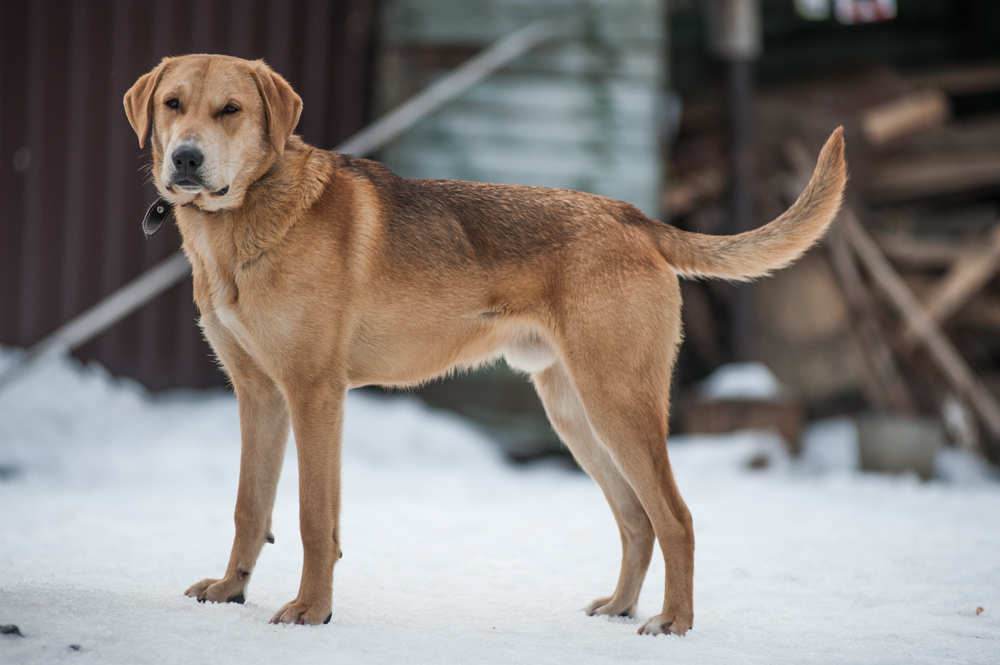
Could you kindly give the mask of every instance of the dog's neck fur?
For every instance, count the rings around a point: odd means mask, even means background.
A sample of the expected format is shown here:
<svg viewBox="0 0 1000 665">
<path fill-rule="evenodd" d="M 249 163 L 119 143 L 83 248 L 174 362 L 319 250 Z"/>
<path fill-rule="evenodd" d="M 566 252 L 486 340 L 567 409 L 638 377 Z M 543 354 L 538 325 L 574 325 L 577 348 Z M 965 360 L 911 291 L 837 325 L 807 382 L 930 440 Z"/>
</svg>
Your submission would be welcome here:
<svg viewBox="0 0 1000 665">
<path fill-rule="evenodd" d="M 329 161 L 325 153 L 307 144 L 296 135 L 287 141 L 283 156 L 277 156 L 271 164 L 266 164 L 248 187 L 243 200 L 238 207 L 214 211 L 204 211 L 193 205 L 175 208 L 178 225 L 188 251 L 210 250 L 216 263 L 223 267 L 235 268 L 253 261 L 281 241 L 290 229 L 323 192 L 331 174 L 332 168 L 309 168 L 317 162 Z M 207 242 L 208 247 L 190 247 L 189 239 L 202 236 Z M 314 173 L 323 174 L 318 179 Z"/>
</svg>

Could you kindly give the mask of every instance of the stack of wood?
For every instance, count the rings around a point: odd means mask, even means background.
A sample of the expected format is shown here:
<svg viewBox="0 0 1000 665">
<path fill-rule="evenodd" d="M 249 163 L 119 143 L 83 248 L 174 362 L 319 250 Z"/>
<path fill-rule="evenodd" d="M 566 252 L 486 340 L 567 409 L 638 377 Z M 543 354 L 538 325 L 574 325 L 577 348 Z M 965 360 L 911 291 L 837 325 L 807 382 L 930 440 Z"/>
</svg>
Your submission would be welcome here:
<svg viewBox="0 0 1000 665">
<path fill-rule="evenodd" d="M 859 66 L 804 80 L 798 84 L 761 95 L 756 106 L 757 205 L 760 223 L 777 216 L 802 188 L 812 170 L 818 149 L 833 127 L 844 125 L 852 177 L 846 207 L 824 246 L 788 272 L 753 286 L 752 348 L 755 359 L 768 363 L 783 382 L 796 387 L 813 415 L 857 407 L 905 416 L 931 415 L 942 419 L 955 442 L 978 449 L 995 462 L 1000 461 L 1000 130 L 1000 66 L 981 66 L 905 75 L 884 66 Z M 665 201 L 675 225 L 707 233 L 725 233 L 726 208 L 725 147 L 721 104 L 706 104 L 688 110 L 673 157 L 674 178 Z M 711 315 L 725 310 L 726 289 L 701 284 L 688 286 L 685 319 L 692 353 L 706 366 L 726 358 L 726 338 Z"/>
<path fill-rule="evenodd" d="M 804 425 L 804 411 L 800 402 L 781 385 L 767 367 L 757 363 L 736 363 L 720 367 L 687 397 L 684 404 L 685 430 L 691 433 L 711 435 L 741 430 L 769 430 L 779 435 L 791 455 L 796 456 L 801 452 L 801 442 Z"/>
</svg>

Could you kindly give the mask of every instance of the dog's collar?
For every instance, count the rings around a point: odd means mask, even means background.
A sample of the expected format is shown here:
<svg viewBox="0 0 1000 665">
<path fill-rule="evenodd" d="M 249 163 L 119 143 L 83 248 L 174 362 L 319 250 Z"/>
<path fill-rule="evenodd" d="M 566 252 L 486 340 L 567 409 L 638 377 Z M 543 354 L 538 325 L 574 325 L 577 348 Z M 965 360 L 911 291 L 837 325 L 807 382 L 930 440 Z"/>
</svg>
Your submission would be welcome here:
<svg viewBox="0 0 1000 665">
<path fill-rule="evenodd" d="M 142 222 L 142 228 L 146 238 L 150 239 L 159 231 L 163 224 L 167 215 L 173 210 L 173 205 L 160 196 L 153 203 L 146 212 Z"/>
<path fill-rule="evenodd" d="M 162 197 L 158 197 L 151 205 L 148 209 L 142 221 L 142 228 L 147 240 L 151 238 L 161 229 L 167 215 L 173 211 L 174 206 Z M 259 178 L 253 183 L 255 184 L 271 176 L 275 169 L 277 161 Z M 183 206 L 193 205 L 189 203 Z M 228 185 L 225 190 L 229 189 Z"/>
</svg>

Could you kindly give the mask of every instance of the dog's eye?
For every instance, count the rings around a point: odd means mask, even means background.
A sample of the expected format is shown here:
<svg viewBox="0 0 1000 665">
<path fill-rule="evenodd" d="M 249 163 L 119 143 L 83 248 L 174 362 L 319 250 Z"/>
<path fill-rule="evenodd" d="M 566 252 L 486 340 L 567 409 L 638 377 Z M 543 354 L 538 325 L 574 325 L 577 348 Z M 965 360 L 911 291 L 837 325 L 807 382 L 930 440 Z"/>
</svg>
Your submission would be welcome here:
<svg viewBox="0 0 1000 665">
<path fill-rule="evenodd" d="M 223 114 L 233 114 L 237 113 L 240 109 L 232 105 L 226 105 L 222 111 Z"/>
<path fill-rule="evenodd" d="M 170 98 L 164 102 L 166 106 L 172 109 L 179 109 L 179 103 L 178 99 L 174 98 Z"/>
</svg>

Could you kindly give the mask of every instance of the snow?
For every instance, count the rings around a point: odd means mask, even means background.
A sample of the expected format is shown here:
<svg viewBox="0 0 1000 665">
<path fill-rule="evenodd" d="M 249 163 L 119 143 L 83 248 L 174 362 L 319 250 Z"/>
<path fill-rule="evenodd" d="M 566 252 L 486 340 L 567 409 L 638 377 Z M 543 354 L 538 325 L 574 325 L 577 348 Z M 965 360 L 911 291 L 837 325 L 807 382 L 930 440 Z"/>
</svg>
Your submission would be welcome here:
<svg viewBox="0 0 1000 665">
<path fill-rule="evenodd" d="M 781 397 L 786 390 L 765 364 L 757 362 L 743 362 L 723 365 L 715 370 L 702 384 L 703 398 L 710 400 L 731 400 L 748 399 L 771 400 Z"/>
<path fill-rule="evenodd" d="M 0 624 L 17 624 L 24 636 L 0 635 L 0 663 L 582 663 L 999 663 L 1000 652 L 1000 482 L 974 458 L 953 449 L 939 460 L 937 481 L 859 473 L 851 421 L 829 421 L 810 428 L 801 460 L 789 460 L 774 435 L 746 433 L 714 438 L 676 437 L 669 443 L 675 475 L 694 516 L 696 532 L 695 625 L 686 637 L 634 635 L 643 619 L 661 610 L 663 562 L 656 554 L 634 619 L 586 617 L 580 607 L 614 588 L 620 560 L 617 529 L 599 488 L 584 475 L 553 466 L 511 467 L 480 433 L 454 417 L 430 411 L 410 397 L 386 398 L 351 393 L 344 439 L 342 539 L 346 554 L 336 569 L 333 620 L 325 627 L 271 626 L 267 619 L 297 591 L 301 563 L 294 445 L 290 447 L 274 514 L 275 545 L 265 546 L 244 605 L 199 604 L 181 594 L 193 581 L 223 573 L 231 545 L 239 450 L 236 400 L 224 391 L 150 396 L 139 387 L 63 358 L 49 361 L 0 394 L 0 467 L 20 469 L 0 481 Z M 746 461 L 764 455 L 770 462 L 765 470 L 748 470 Z"/>
</svg>

